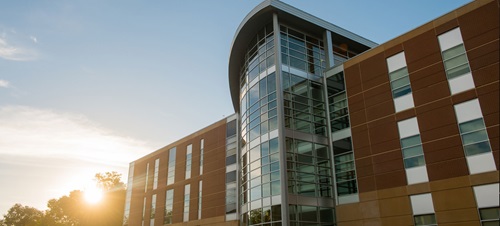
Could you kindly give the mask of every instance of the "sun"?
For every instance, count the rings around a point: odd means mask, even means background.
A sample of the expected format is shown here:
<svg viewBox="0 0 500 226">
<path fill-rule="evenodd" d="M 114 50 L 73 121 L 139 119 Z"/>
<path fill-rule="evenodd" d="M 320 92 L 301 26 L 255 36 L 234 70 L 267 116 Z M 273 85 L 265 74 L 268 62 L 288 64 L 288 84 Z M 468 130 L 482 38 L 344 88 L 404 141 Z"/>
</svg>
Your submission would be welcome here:
<svg viewBox="0 0 500 226">
<path fill-rule="evenodd" d="M 95 186 L 90 186 L 86 188 L 84 192 L 84 196 L 86 201 L 91 204 L 95 204 L 99 202 L 102 199 L 103 193 L 101 189 Z"/>
</svg>

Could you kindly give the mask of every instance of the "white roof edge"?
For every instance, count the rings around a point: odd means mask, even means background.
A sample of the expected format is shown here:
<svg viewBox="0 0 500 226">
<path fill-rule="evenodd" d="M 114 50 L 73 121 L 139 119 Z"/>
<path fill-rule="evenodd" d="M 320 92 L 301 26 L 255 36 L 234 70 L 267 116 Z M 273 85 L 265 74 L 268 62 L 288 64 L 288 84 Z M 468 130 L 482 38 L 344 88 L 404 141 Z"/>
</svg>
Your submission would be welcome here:
<svg viewBox="0 0 500 226">
<path fill-rule="evenodd" d="M 373 47 L 378 45 L 378 44 L 370 40 L 356 34 L 333 24 L 310 14 L 294 7 L 278 0 L 266 0 L 265 2 L 270 2 L 271 6 L 283 11 L 291 14 L 304 20 L 310 22 L 326 29 L 335 33 L 351 39 L 354 41 L 358 42 L 369 47 Z"/>
</svg>

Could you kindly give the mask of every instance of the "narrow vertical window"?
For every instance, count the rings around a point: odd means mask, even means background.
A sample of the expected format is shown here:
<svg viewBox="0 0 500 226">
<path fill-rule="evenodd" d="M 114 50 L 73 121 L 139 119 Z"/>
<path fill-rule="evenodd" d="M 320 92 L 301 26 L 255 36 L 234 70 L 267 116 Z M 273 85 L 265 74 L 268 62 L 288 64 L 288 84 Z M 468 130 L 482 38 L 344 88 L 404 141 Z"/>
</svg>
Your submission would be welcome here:
<svg viewBox="0 0 500 226">
<path fill-rule="evenodd" d="M 174 183 L 175 179 L 175 174 L 176 156 L 176 147 L 169 149 L 168 169 L 167 177 L 167 185 L 170 185 Z"/>
<path fill-rule="evenodd" d="M 144 191 L 147 192 L 148 185 L 149 173 L 149 163 L 147 163 L 146 171 L 145 180 L 145 187 Z"/>
<path fill-rule="evenodd" d="M 143 202 L 142 217 L 142 226 L 144 226 L 145 215 L 146 209 L 146 197 L 144 197 Z"/>
<path fill-rule="evenodd" d="M 187 146 L 186 155 L 186 166 L 185 175 L 185 179 L 189 179 L 191 178 L 191 174 L 192 156 L 192 144 L 190 144 Z"/>
<path fill-rule="evenodd" d="M 404 120 L 398 122 L 398 127 L 400 139 L 401 148 L 407 179 L 408 184 L 412 184 L 424 182 L 428 182 L 428 177 L 426 165 L 422 145 L 418 123 L 417 118 L 416 117 Z"/>
<path fill-rule="evenodd" d="M 474 83 L 462 38 L 461 33 L 459 28 L 456 28 L 438 36 L 438 39 L 442 54 L 443 62 L 451 93 L 454 94 L 467 90 L 471 89 L 475 87 Z"/>
<path fill-rule="evenodd" d="M 350 137 L 333 142 L 334 155 L 335 171 L 336 185 L 337 195 L 339 196 L 339 200 L 342 199 L 342 196 L 347 196 L 359 193 L 358 192 L 356 173 L 355 169 L 354 154 L 352 147 L 352 142 Z"/>
<path fill-rule="evenodd" d="M 469 101 L 455 105 L 455 108 L 457 119 L 458 120 L 460 133 L 466 156 L 476 155 L 487 152 L 491 152 L 489 141 L 487 133 L 482 114 L 478 100 L 474 98 L 474 100 Z"/>
<path fill-rule="evenodd" d="M 173 204 L 174 190 L 172 189 L 170 189 L 166 191 L 166 197 L 164 213 L 164 217 L 163 224 L 172 224 L 173 212 Z"/>
<path fill-rule="evenodd" d="M 190 184 L 186 184 L 184 190 L 184 204 L 183 221 L 185 222 L 189 221 L 189 217 L 190 193 Z"/>
<path fill-rule="evenodd" d="M 157 189 L 158 183 L 158 179 L 159 167 L 159 163 L 160 159 L 156 159 L 155 161 L 154 176 L 153 186 L 153 190 Z"/>
<path fill-rule="evenodd" d="M 470 174 L 474 174 L 496 170 L 496 164 L 495 164 L 489 140 L 482 113 L 478 99 L 474 99 L 456 105 L 454 106 L 460 134 L 464 150 L 470 173 Z"/>
<path fill-rule="evenodd" d="M 199 181 L 199 188 L 198 203 L 198 219 L 201 219 L 202 209 L 202 181 Z"/>
<path fill-rule="evenodd" d="M 202 175 L 203 173 L 203 169 L 204 153 L 204 139 L 201 139 L 200 144 L 200 173 L 198 174 Z"/>
<path fill-rule="evenodd" d="M 398 112 L 414 107 L 414 105 L 408 70 L 405 57 L 404 52 L 402 52 L 390 57 L 386 59 L 388 67 L 390 84 L 394 102 L 396 112 Z"/>
<path fill-rule="evenodd" d="M 156 196 L 157 198 L 156 194 L 153 194 L 152 197 L 152 199 L 150 211 L 150 225 L 154 225 L 155 216 L 156 210 Z"/>
<path fill-rule="evenodd" d="M 228 119 L 226 126 L 226 192 L 225 203 L 226 211 L 225 209 L 226 217 L 226 221 L 232 220 L 237 218 L 236 214 L 237 200 L 238 195 L 237 190 L 237 184 L 236 180 L 237 170 L 237 156 L 236 152 L 237 144 L 237 119 Z M 268 84 L 260 82 L 261 90 L 266 90 L 266 85 L 261 85 L 263 84 Z M 234 180 L 232 179 L 234 174 Z"/>
<path fill-rule="evenodd" d="M 124 215 L 123 220 L 123 226 L 127 226 L 129 225 L 130 209 L 132 194 L 132 190 L 133 184 L 135 163 L 133 161 L 131 164 L 130 162 L 129 169 L 128 178 L 126 194 L 125 205 Z"/>
<path fill-rule="evenodd" d="M 327 78 L 327 87 L 329 107 L 330 120 L 331 130 L 332 133 L 340 131 L 350 127 L 348 107 L 347 96 L 346 97 L 344 75 L 343 70 Z"/>
<path fill-rule="evenodd" d="M 236 205 L 237 198 L 236 183 L 230 183 L 226 185 L 226 214 L 236 213 L 237 203 Z"/>
<path fill-rule="evenodd" d="M 426 226 L 437 225 L 433 203 L 431 194 L 430 193 L 426 193 L 424 194 L 414 195 L 410 196 L 410 199 L 413 213 L 414 217 L 414 225 L 417 226 Z"/>
<path fill-rule="evenodd" d="M 488 226 L 499 225 L 500 219 L 500 212 L 499 205 L 500 207 L 499 194 L 499 186 L 498 182 L 493 184 L 489 184 L 477 186 L 474 186 L 473 189 L 477 205 L 481 223 L 484 226 Z"/>
</svg>

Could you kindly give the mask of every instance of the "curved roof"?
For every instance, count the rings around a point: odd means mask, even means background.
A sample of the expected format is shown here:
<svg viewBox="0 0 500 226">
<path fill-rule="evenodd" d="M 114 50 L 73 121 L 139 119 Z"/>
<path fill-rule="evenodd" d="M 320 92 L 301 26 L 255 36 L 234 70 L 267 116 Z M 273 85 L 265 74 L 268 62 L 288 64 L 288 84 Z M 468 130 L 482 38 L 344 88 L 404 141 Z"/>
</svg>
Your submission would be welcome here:
<svg viewBox="0 0 500 226">
<path fill-rule="evenodd" d="M 332 36 L 336 36 L 343 39 L 347 39 L 366 47 L 373 47 L 378 44 L 330 23 L 305 12 L 284 3 L 278 0 L 265 0 L 254 8 L 243 20 L 239 26 L 236 32 L 232 42 L 229 59 L 229 80 L 230 92 L 235 112 L 239 112 L 239 93 L 240 69 L 243 65 L 244 61 L 244 57 L 247 50 L 248 44 L 258 31 L 269 22 L 272 22 L 272 18 L 274 13 L 278 14 L 280 22 L 284 22 L 312 33 L 317 34 L 322 37 L 324 30 L 331 30 Z"/>
</svg>

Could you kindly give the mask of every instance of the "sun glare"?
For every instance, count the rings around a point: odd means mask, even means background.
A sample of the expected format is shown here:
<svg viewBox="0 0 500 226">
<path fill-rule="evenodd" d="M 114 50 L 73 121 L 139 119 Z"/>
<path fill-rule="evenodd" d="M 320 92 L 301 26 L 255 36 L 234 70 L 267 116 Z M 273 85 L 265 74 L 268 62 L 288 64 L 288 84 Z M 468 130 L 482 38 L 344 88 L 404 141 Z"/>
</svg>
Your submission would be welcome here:
<svg viewBox="0 0 500 226">
<path fill-rule="evenodd" d="M 102 191 L 100 188 L 93 186 L 89 186 L 85 191 L 84 193 L 85 199 L 88 203 L 94 204 L 99 202 L 102 198 L 103 194 L 102 195 Z"/>
</svg>

